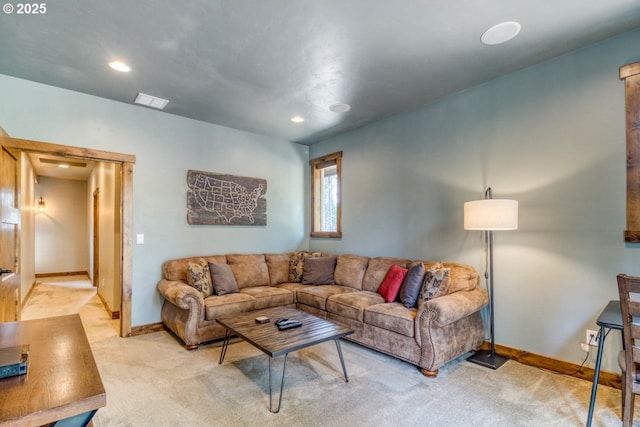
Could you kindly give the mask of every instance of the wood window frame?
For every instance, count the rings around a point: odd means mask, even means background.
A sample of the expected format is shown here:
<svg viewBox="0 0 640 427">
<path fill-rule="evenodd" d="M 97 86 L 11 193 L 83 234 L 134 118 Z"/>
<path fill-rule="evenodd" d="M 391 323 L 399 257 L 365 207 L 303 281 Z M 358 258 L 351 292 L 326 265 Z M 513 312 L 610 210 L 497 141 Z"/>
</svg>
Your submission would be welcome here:
<svg viewBox="0 0 640 427">
<path fill-rule="evenodd" d="M 310 237 L 317 238 L 342 238 L 341 217 L 341 184 L 342 178 L 341 173 L 342 151 L 340 151 L 310 160 L 311 176 L 311 228 Z M 336 165 L 337 183 L 337 197 L 336 214 L 337 218 L 336 231 L 319 231 L 321 218 L 320 211 L 320 207 L 318 189 L 321 184 L 320 180 L 322 175 L 321 174 L 322 169 Z"/>
</svg>

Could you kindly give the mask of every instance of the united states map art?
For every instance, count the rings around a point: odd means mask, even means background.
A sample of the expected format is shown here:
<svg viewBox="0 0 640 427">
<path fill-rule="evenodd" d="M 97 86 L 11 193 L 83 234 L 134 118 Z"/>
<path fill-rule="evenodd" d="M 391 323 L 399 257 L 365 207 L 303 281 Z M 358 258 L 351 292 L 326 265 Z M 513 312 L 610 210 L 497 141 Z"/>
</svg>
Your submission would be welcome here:
<svg viewBox="0 0 640 427">
<path fill-rule="evenodd" d="M 188 189 L 187 194 L 187 222 L 192 225 L 250 225 L 261 226 L 266 225 L 267 221 L 266 209 L 268 204 L 265 195 L 267 188 L 267 183 L 265 179 L 254 178 L 207 172 L 193 170 L 189 170 L 187 176 Z"/>
</svg>

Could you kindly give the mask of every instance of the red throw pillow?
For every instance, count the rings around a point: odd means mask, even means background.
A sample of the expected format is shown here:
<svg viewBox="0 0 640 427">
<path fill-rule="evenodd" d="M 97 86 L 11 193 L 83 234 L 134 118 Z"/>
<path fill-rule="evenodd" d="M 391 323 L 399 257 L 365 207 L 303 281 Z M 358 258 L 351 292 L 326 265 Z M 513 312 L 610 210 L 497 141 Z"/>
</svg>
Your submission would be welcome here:
<svg viewBox="0 0 640 427">
<path fill-rule="evenodd" d="M 408 270 L 399 266 L 394 263 L 388 271 L 377 292 L 384 297 L 387 302 L 391 302 L 395 301 Z"/>
</svg>

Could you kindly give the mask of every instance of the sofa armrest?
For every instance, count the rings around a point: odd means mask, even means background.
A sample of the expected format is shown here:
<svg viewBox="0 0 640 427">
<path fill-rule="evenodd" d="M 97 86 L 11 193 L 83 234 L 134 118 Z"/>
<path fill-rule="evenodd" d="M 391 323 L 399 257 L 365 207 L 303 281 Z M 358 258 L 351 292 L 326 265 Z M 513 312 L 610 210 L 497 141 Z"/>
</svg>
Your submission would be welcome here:
<svg viewBox="0 0 640 427">
<path fill-rule="evenodd" d="M 416 317 L 419 325 L 424 316 L 428 316 L 431 320 L 430 324 L 437 327 L 446 326 L 484 308 L 488 303 L 488 293 L 483 289 L 478 287 L 469 291 L 460 291 L 427 301 L 419 309 Z"/>
<path fill-rule="evenodd" d="M 157 288 L 164 298 L 171 303 L 180 308 L 186 310 L 195 309 L 197 310 L 204 307 L 204 300 L 200 292 L 195 288 L 180 281 L 173 281 L 165 279 L 161 279 L 158 284 Z"/>
<path fill-rule="evenodd" d="M 430 372 L 435 372 L 445 363 L 477 347 L 482 343 L 485 333 L 484 325 L 479 311 L 488 304 L 488 295 L 486 291 L 478 287 L 469 291 L 460 291 L 431 300 L 423 304 L 418 311 L 415 322 L 415 338 L 417 343 L 421 348 L 420 366 Z"/>
</svg>

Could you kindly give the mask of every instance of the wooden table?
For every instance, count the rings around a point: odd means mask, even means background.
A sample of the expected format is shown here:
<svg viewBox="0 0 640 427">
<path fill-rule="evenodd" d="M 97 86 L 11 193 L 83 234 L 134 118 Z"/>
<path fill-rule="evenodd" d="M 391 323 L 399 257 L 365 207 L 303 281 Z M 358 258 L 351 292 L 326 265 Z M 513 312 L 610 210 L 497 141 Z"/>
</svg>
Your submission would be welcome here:
<svg viewBox="0 0 640 427">
<path fill-rule="evenodd" d="M 65 419 L 64 425 L 79 426 L 86 425 L 97 410 L 106 405 L 106 394 L 79 315 L 75 314 L 44 319 L 21 321 L 0 324 L 0 347 L 8 347 L 25 344 L 29 344 L 30 348 L 28 373 L 24 375 L 0 379 L 0 426 L 39 426 Z"/>
<path fill-rule="evenodd" d="M 229 339 L 234 333 L 269 356 L 269 408 L 272 413 L 280 412 L 287 358 L 288 353 L 330 340 L 335 341 L 343 371 L 345 382 L 349 382 L 340 345 L 340 338 L 355 333 L 351 329 L 292 308 L 278 307 L 254 311 L 241 315 L 217 319 L 217 322 L 226 327 L 227 330 L 220 357 L 219 363 L 222 364 L 228 347 Z M 275 411 L 272 406 L 271 367 L 271 358 L 285 354 L 281 381 L 278 407 Z M 280 331 L 274 323 L 279 318 L 287 318 L 301 321 L 304 324 L 300 327 Z M 259 316 L 265 316 L 271 318 L 268 323 L 258 323 L 254 320 Z"/>
</svg>

